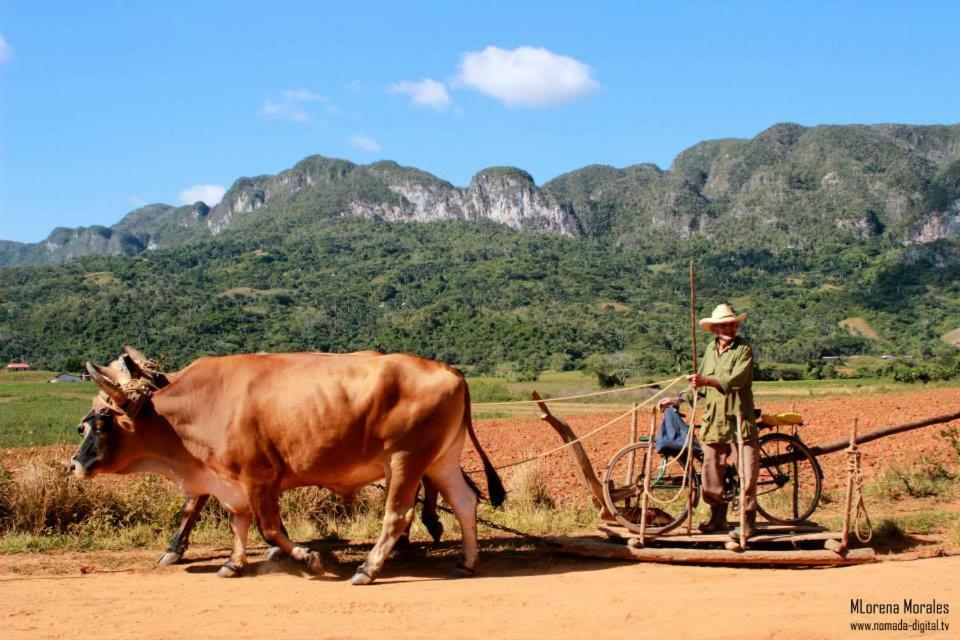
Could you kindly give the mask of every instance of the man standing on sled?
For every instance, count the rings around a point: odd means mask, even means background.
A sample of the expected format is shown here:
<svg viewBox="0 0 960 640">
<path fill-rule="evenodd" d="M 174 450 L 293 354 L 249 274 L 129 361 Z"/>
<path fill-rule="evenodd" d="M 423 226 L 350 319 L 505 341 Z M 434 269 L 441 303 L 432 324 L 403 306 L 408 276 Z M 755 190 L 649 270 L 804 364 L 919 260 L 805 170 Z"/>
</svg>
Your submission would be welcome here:
<svg viewBox="0 0 960 640">
<path fill-rule="evenodd" d="M 721 304 L 714 309 L 710 317 L 700 320 L 701 327 L 713 333 L 715 338 L 707 345 L 697 373 L 687 377 L 695 391 L 701 395 L 703 407 L 700 440 L 703 449 L 702 494 L 711 510 L 711 518 L 697 527 L 704 533 L 715 532 L 725 528 L 728 506 L 723 497 L 723 479 L 728 462 L 737 463 L 737 439 L 738 417 L 742 418 L 744 460 L 740 466 L 744 485 L 745 537 L 755 535 L 757 507 L 756 494 L 759 469 L 759 445 L 752 390 L 754 359 L 752 348 L 743 338 L 737 335 L 740 323 L 746 318 L 747 313 L 737 314 L 729 304 Z M 667 398 L 660 402 L 661 408 L 679 402 L 682 398 Z M 732 538 L 739 541 L 739 527 L 730 532 Z"/>
</svg>

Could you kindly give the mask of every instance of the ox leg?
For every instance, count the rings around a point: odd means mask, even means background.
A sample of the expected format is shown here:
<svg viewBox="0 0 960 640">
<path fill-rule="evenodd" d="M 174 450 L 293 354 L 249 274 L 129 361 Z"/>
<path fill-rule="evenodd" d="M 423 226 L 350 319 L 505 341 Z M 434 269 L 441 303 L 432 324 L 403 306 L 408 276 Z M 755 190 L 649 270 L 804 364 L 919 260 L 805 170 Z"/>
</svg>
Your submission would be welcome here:
<svg viewBox="0 0 960 640">
<path fill-rule="evenodd" d="M 189 537 L 202 510 L 209 499 L 209 495 L 186 496 L 182 511 L 181 523 L 169 546 L 158 561 L 158 565 L 164 566 L 176 564 L 180 561 L 189 545 Z"/>
<path fill-rule="evenodd" d="M 233 549 L 229 559 L 218 572 L 219 577 L 236 577 L 242 574 L 247 564 L 246 550 L 248 533 L 252 518 L 251 513 L 230 514 L 230 525 L 233 535 Z"/>
<path fill-rule="evenodd" d="M 413 523 L 413 518 L 411 518 L 405 530 L 396 542 L 395 547 L 396 551 L 401 554 L 410 555 L 414 554 L 414 547 L 410 540 L 410 536 Z"/>
<path fill-rule="evenodd" d="M 477 495 L 467 483 L 458 462 L 454 462 L 428 472 L 430 480 L 436 485 L 444 499 L 452 508 L 461 528 L 463 544 L 463 559 L 449 576 L 456 578 L 471 576 L 475 574 L 479 557 L 476 521 L 477 505 Z"/>
<path fill-rule="evenodd" d="M 422 481 L 424 489 L 424 497 L 422 506 L 420 519 L 428 531 L 432 538 L 435 545 L 439 544 L 444 531 L 443 525 L 439 518 L 437 510 L 438 488 L 425 476 Z"/>
<path fill-rule="evenodd" d="M 262 536 L 267 543 L 280 549 L 279 551 L 305 564 L 309 572 L 318 575 L 323 573 L 324 569 L 322 558 L 318 552 L 309 550 L 305 547 L 294 544 L 287 534 L 281 520 L 279 509 L 279 495 L 274 491 L 259 488 L 247 493 L 251 496 L 251 504 Z"/>
<path fill-rule="evenodd" d="M 364 561 L 358 568 L 350 583 L 356 585 L 366 585 L 372 583 L 398 540 L 409 526 L 413 518 L 415 502 L 420 479 L 404 468 L 405 455 L 394 458 L 391 462 L 383 526 L 380 537 Z"/>
</svg>

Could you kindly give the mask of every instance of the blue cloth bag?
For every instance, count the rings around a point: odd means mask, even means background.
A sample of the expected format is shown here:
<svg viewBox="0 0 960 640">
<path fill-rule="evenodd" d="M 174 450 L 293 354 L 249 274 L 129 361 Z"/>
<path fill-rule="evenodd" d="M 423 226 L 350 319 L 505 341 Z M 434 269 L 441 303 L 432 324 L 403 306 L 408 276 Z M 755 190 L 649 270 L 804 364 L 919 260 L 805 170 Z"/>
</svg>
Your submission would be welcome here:
<svg viewBox="0 0 960 640">
<path fill-rule="evenodd" d="M 682 419 L 675 407 L 669 407 L 664 412 L 664 417 L 661 423 L 654 446 L 659 454 L 667 456 L 677 456 L 685 445 L 690 427 Z M 698 442 L 695 438 L 694 447 L 696 452 L 700 454 L 700 447 Z"/>
</svg>

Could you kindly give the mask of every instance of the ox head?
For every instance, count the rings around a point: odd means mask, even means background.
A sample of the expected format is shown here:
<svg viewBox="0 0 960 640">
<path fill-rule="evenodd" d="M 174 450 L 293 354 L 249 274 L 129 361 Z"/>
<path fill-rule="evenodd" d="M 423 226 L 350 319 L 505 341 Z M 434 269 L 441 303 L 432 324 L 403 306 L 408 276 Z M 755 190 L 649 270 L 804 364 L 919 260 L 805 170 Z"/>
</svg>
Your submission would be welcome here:
<svg viewBox="0 0 960 640">
<path fill-rule="evenodd" d="M 137 427 L 150 412 L 150 397 L 155 390 L 166 383 L 166 378 L 157 370 L 153 371 L 145 370 L 147 362 L 139 352 L 127 346 L 124 354 L 108 366 L 103 367 L 88 362 L 86 366 L 91 377 L 101 390 L 94 399 L 91 411 L 82 419 L 77 428 L 83 440 L 71 463 L 72 472 L 79 478 L 89 477 L 98 473 L 122 471 L 132 462 L 137 449 Z"/>
</svg>

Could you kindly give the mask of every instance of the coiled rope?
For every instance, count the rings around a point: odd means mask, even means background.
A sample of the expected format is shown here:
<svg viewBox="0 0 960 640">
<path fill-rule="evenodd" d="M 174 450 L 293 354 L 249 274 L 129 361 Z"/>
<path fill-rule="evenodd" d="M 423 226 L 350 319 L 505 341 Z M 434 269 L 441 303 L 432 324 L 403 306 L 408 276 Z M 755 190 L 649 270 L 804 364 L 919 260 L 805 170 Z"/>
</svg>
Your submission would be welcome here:
<svg viewBox="0 0 960 640">
<path fill-rule="evenodd" d="M 873 531 L 872 524 L 868 515 L 863 496 L 863 483 L 864 479 L 861 467 L 861 450 L 856 447 L 851 447 L 847 452 L 847 461 L 848 473 L 852 475 L 855 495 L 856 508 L 852 528 L 858 540 L 862 543 L 867 543 L 872 539 Z"/>
</svg>

